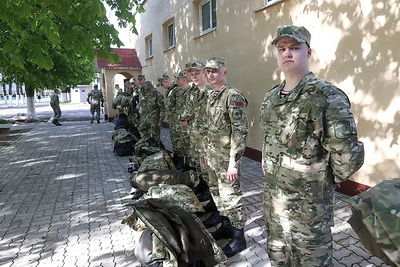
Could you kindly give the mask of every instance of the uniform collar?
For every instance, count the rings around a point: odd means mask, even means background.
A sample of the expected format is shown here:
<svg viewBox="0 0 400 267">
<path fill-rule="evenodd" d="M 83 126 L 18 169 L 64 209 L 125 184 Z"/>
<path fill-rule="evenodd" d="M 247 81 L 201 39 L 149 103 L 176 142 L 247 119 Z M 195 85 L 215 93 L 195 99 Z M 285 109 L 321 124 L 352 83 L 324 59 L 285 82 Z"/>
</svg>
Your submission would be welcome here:
<svg viewBox="0 0 400 267">
<path fill-rule="evenodd" d="M 225 92 L 226 88 L 229 88 L 230 86 L 229 82 L 228 84 L 227 82 L 221 89 L 221 90 L 217 92 L 219 93 L 216 93 L 217 91 L 214 90 L 214 97 L 217 97 L 221 95 L 224 90 Z"/>
<path fill-rule="evenodd" d="M 302 80 L 299 83 L 286 97 L 282 98 L 284 101 L 285 102 L 289 102 L 293 101 L 298 98 L 302 91 L 305 86 L 309 81 L 310 80 L 315 77 L 314 73 L 313 72 L 309 72 L 306 76 L 304 76 Z M 280 92 L 284 86 L 285 85 L 285 81 L 278 86 L 277 94 L 280 96 Z"/>
</svg>

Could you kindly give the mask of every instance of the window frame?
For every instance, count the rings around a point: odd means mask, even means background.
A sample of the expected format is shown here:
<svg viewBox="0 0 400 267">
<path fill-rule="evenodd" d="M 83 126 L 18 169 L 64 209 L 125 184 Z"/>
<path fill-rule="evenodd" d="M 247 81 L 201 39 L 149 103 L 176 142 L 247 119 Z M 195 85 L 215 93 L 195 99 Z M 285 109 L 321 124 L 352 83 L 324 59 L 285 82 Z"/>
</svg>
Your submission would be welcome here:
<svg viewBox="0 0 400 267">
<path fill-rule="evenodd" d="M 260 8 L 255 10 L 254 12 L 256 13 L 274 5 L 281 2 L 286 1 L 284 0 L 263 0 L 262 5 L 264 5 Z"/>
<path fill-rule="evenodd" d="M 203 1 L 199 2 L 199 13 L 200 35 L 202 35 L 212 31 L 217 27 L 216 8 L 216 0 L 201 0 Z M 209 28 L 205 29 L 204 30 L 203 17 L 203 6 L 207 4 L 209 4 L 209 13 L 208 15 L 210 19 L 209 22 Z"/>
<path fill-rule="evenodd" d="M 167 44 L 167 50 L 172 48 L 175 47 L 176 43 L 175 36 L 175 25 L 173 20 L 172 22 L 167 24 L 166 26 Z M 171 31 L 169 30 L 172 29 Z M 171 35 L 169 34 L 172 33 Z M 172 39 L 171 37 L 172 34 Z"/>
<path fill-rule="evenodd" d="M 145 39 L 145 43 L 146 59 L 149 59 L 153 57 L 153 41 L 152 34 L 148 35 Z"/>
</svg>

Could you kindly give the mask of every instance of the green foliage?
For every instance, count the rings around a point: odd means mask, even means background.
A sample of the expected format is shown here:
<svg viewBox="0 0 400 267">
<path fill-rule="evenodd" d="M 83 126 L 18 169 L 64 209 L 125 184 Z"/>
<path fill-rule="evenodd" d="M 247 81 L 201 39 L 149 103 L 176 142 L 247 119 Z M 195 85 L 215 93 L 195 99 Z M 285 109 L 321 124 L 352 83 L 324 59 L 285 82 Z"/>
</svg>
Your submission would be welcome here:
<svg viewBox="0 0 400 267">
<path fill-rule="evenodd" d="M 121 59 L 113 53 L 112 46 L 120 47 L 122 43 L 118 36 L 118 32 L 108 20 L 103 2 L 109 5 L 119 20 L 119 26 L 123 27 L 132 26 L 132 31 L 136 33 L 134 13 L 143 11 L 142 1 L 136 0 L 62 0 L 54 1 L 32 0 L 2 0 L 0 7 L 0 71 L 5 79 L 17 79 L 22 83 L 38 88 L 59 86 L 63 84 L 70 85 L 84 84 L 94 77 L 93 64 L 96 55 L 114 63 Z"/>
<path fill-rule="evenodd" d="M 10 121 L 0 118 L 0 124 L 8 124 L 9 122 Z"/>
</svg>

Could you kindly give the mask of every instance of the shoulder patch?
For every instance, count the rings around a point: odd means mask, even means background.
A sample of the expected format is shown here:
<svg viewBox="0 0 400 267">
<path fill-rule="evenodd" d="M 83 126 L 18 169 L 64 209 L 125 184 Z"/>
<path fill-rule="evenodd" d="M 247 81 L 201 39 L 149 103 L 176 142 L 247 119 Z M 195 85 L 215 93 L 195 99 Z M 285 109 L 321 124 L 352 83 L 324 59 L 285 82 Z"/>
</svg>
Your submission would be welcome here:
<svg viewBox="0 0 400 267">
<path fill-rule="evenodd" d="M 334 133 L 336 138 L 340 139 L 344 139 L 352 135 L 352 128 L 349 121 L 345 120 L 341 120 L 334 123 Z"/>
</svg>

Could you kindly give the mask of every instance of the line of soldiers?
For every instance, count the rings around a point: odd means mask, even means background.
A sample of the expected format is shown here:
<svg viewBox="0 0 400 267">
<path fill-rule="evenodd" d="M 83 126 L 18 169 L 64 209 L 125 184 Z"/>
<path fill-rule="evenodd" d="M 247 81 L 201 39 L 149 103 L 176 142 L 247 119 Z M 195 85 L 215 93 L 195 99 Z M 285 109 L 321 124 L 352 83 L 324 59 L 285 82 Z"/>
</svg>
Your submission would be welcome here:
<svg viewBox="0 0 400 267">
<path fill-rule="evenodd" d="M 160 127 L 163 122 L 168 122 L 173 150 L 173 161 L 177 170 L 195 170 L 209 193 L 215 209 L 203 223 L 208 227 L 221 226 L 212 234 L 216 240 L 223 239 L 230 239 L 229 243 L 221 249 L 229 258 L 247 247 L 244 235 L 244 215 L 240 185 L 240 166 L 246 143 L 248 128 L 246 111 L 247 101 L 242 93 L 226 81 L 227 71 L 225 64 L 225 59 L 213 57 L 207 60 L 206 64 L 196 61 L 187 63 L 184 69 L 174 76 L 175 84 L 167 73 L 162 73 L 157 80 L 157 87 L 161 86 L 166 89 L 165 101 L 163 95 L 142 75 L 131 79 L 125 85 L 125 92 L 121 89 L 113 101 L 113 108 L 118 109 L 119 114 L 126 114 L 130 124 L 137 128 L 141 138 L 135 145 L 135 152 L 144 146 L 155 144 L 162 146 L 160 139 Z"/>
</svg>

